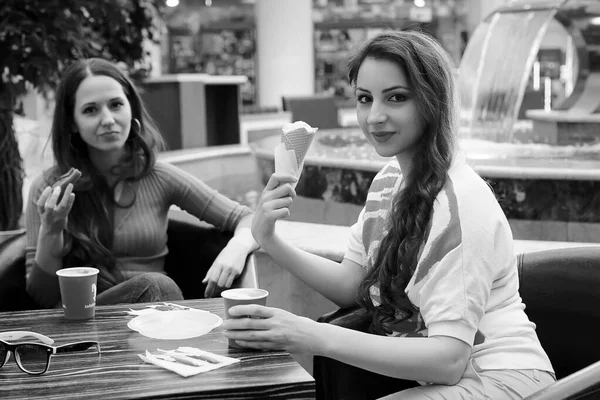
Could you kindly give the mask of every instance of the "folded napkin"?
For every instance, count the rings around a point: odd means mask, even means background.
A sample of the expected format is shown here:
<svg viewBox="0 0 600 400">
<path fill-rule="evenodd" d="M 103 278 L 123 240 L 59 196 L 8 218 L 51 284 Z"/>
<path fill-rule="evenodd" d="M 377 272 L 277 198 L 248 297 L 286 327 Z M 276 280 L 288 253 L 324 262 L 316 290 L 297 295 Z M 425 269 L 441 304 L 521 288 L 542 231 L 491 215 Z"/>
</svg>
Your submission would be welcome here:
<svg viewBox="0 0 600 400">
<path fill-rule="evenodd" d="M 163 350 L 159 349 L 154 353 L 150 353 L 147 349 L 144 355 L 138 354 L 139 357 L 144 361 L 174 372 L 184 377 L 187 377 L 213 370 L 239 362 L 239 359 L 223 356 L 195 348 L 191 347 L 180 347 L 174 350 Z"/>
<path fill-rule="evenodd" d="M 287 124 L 282 127 L 281 142 L 274 150 L 275 172 L 282 172 L 289 173 L 299 178 L 302 172 L 305 156 L 311 144 L 315 134 L 318 128 L 314 128 L 302 121 L 295 121 L 297 122 Z"/>
</svg>

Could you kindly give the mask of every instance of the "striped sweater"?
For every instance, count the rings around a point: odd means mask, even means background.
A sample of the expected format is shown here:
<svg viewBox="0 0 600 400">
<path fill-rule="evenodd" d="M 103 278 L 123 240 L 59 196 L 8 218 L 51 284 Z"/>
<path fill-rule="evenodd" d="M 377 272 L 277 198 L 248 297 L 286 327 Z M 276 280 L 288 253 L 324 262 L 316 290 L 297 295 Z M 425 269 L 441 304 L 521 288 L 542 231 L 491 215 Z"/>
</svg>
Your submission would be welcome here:
<svg viewBox="0 0 600 400">
<path fill-rule="evenodd" d="M 389 324 L 394 336 L 451 336 L 472 345 L 472 359 L 483 369 L 536 369 L 552 371 L 552 366 L 535 333 L 535 326 L 527 317 L 518 290 L 517 260 L 513 251 L 513 238 L 508 222 L 494 195 L 486 183 L 466 164 L 464 156 L 457 155 L 449 170 L 447 182 L 435 200 L 428 234 L 419 254 L 416 269 L 405 290 L 415 312 L 410 320 Z M 370 189 L 365 206 L 351 230 L 346 258 L 368 268 L 372 268 L 381 240 L 387 232 L 388 220 L 393 198 L 402 185 L 402 174 L 397 162 L 395 158 L 376 175 Z M 370 291 L 374 305 L 379 305 L 379 290 L 376 284 Z"/>
<path fill-rule="evenodd" d="M 115 208 L 115 227 L 112 251 L 117 260 L 117 266 L 126 279 L 145 272 L 155 272 L 164 273 L 164 262 L 167 251 L 167 237 L 168 211 L 171 206 L 175 205 L 204 221 L 228 231 L 233 231 L 242 217 L 251 213 L 250 209 L 229 199 L 190 174 L 172 165 L 162 161 L 157 161 L 151 173 L 139 181 L 136 190 L 136 201 L 130 208 Z M 58 290 L 57 278 L 46 273 L 34 264 L 39 229 L 41 223 L 39 214 L 36 208 L 36 202 L 47 184 L 42 174 L 35 179 L 31 187 L 26 210 L 27 245 L 26 250 L 28 291 L 41 306 L 52 307 L 56 304 L 47 303 L 46 299 L 57 299 L 57 293 L 47 293 Z"/>
</svg>

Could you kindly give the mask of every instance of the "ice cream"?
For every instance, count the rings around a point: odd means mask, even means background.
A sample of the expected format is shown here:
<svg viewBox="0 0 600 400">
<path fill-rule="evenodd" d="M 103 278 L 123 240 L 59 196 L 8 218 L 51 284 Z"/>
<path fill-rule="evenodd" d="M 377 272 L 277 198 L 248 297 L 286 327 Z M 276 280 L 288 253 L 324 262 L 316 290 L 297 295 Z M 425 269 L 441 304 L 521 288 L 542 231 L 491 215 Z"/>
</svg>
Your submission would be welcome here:
<svg viewBox="0 0 600 400">
<path fill-rule="evenodd" d="M 282 127 L 281 142 L 275 149 L 275 171 L 290 173 L 299 178 L 302 171 L 304 160 L 316 132 L 319 128 L 314 128 L 305 122 L 300 121 L 286 124 Z"/>
</svg>

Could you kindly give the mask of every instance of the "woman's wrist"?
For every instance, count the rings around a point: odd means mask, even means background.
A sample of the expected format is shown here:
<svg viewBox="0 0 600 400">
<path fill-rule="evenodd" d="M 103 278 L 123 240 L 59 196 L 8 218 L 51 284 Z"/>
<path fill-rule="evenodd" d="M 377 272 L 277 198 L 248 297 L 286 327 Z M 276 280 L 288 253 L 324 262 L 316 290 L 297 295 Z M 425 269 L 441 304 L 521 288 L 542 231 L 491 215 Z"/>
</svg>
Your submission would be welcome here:
<svg viewBox="0 0 600 400">
<path fill-rule="evenodd" d="M 44 261 L 38 261 L 37 257 L 35 258 L 33 268 L 35 269 L 39 269 L 43 274 L 48 275 L 54 277 L 56 277 L 56 272 L 62 268 L 62 263 L 50 262 L 49 263 L 47 259 Z"/>
<path fill-rule="evenodd" d="M 264 238 L 263 237 L 259 244 L 261 249 L 270 254 L 272 252 L 276 252 L 278 248 L 281 248 L 282 244 L 280 241 L 281 240 L 277 235 L 276 233 L 272 233 L 274 234 L 268 237 Z"/>
<path fill-rule="evenodd" d="M 259 246 L 257 242 L 254 239 L 249 228 L 241 228 L 236 231 L 234 235 L 230 240 L 228 244 L 234 245 L 239 248 L 244 249 L 248 253 L 249 253 L 257 249 Z"/>
<path fill-rule="evenodd" d="M 40 227 L 39 234 L 39 238 L 45 237 L 54 238 L 61 238 L 62 241 L 62 236 L 64 229 L 62 228 L 58 228 L 51 226 L 47 226 L 43 224 Z"/>
<path fill-rule="evenodd" d="M 54 258 L 62 259 L 64 251 L 64 230 L 57 231 L 49 229 L 46 229 L 42 226 L 39 231 L 37 247 L 37 254 L 43 249 L 47 249 L 46 253 Z"/>
</svg>

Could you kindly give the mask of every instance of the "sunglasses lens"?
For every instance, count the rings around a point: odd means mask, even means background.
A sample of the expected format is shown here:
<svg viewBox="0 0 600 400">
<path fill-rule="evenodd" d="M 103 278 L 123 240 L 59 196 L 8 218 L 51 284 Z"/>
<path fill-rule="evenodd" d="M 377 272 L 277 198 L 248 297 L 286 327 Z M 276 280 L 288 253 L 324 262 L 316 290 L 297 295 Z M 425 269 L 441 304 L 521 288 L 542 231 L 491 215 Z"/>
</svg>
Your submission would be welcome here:
<svg viewBox="0 0 600 400">
<path fill-rule="evenodd" d="M 6 359 L 7 351 L 5 344 L 0 342 L 0 367 L 3 366 L 4 363 Z"/>
<path fill-rule="evenodd" d="M 47 351 L 44 347 L 40 346 L 32 345 L 21 345 L 16 348 L 15 352 L 22 367 L 26 371 L 34 374 L 38 373 L 42 373 L 46 369 L 47 359 L 48 361 Z"/>
</svg>

